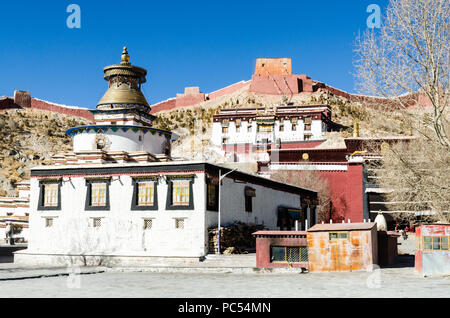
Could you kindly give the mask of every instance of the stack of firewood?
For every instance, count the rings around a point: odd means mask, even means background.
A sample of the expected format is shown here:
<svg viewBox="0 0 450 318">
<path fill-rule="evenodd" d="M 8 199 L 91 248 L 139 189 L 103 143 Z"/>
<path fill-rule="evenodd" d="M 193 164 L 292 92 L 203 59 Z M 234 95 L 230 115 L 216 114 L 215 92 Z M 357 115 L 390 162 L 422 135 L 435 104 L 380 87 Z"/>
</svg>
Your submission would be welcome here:
<svg viewBox="0 0 450 318">
<path fill-rule="evenodd" d="M 252 234 L 257 231 L 265 229 L 265 226 L 252 223 L 247 224 L 240 222 L 235 222 L 227 226 L 221 227 L 221 251 L 225 254 L 239 254 L 246 253 L 250 250 L 254 250 L 255 248 L 256 241 Z M 218 247 L 218 227 L 209 228 L 209 249 L 210 253 L 217 253 Z"/>
</svg>

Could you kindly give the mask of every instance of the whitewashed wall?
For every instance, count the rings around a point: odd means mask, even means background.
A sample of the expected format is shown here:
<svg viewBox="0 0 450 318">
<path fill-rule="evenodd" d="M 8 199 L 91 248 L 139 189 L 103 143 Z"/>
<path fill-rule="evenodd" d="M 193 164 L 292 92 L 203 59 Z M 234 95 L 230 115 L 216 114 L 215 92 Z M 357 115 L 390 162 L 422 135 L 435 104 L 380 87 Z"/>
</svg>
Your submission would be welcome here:
<svg viewBox="0 0 450 318">
<path fill-rule="evenodd" d="M 166 256 L 200 256 L 204 254 L 206 244 L 204 233 L 205 187 L 204 174 L 198 174 L 193 184 L 194 198 L 194 210 L 166 210 L 167 183 L 161 179 L 158 185 L 158 210 L 152 211 L 131 211 L 132 190 L 132 178 L 128 176 L 122 176 L 119 182 L 115 176 L 110 186 L 110 211 L 85 211 L 86 186 L 84 178 L 72 178 L 72 182 L 63 182 L 61 189 L 61 196 L 62 200 L 61 211 L 38 211 L 37 206 L 39 191 L 38 179 L 32 178 L 31 182 L 32 194 L 31 198 L 32 202 L 30 218 L 30 239 L 29 250 L 44 253 L 93 253 L 125 255 Z M 98 228 L 90 227 L 90 221 L 95 217 L 102 217 L 102 226 Z M 148 230 L 143 229 L 144 218 L 153 218 L 153 228 Z M 185 218 L 184 229 L 175 229 L 175 218 Z M 45 217 L 55 217 L 53 227 L 45 228 Z"/>
<path fill-rule="evenodd" d="M 39 182 L 37 178 L 31 178 L 31 193 L 29 247 L 28 252 L 43 254 L 95 254 L 133 256 L 180 257 L 199 257 L 208 253 L 208 228 L 217 225 L 218 212 L 206 211 L 206 185 L 204 173 L 197 173 L 193 185 L 194 210 L 166 210 L 167 191 L 168 186 L 164 178 L 159 179 L 157 188 L 158 198 L 158 210 L 132 211 L 131 204 L 133 188 L 131 176 L 112 177 L 110 187 L 110 211 L 85 211 L 85 204 L 87 187 L 84 177 L 64 178 L 61 188 L 61 211 L 43 210 L 38 210 Z M 231 178 L 224 178 L 221 190 L 221 223 L 225 225 L 237 221 L 247 223 L 252 222 L 264 225 L 271 229 L 277 229 L 277 209 L 279 205 L 300 207 L 300 196 L 254 184 L 234 182 Z M 253 199 L 253 212 L 245 212 L 245 186 L 250 186 L 255 189 L 256 195 Z M 184 229 L 175 229 L 175 218 L 184 218 Z M 97 228 L 92 227 L 92 218 L 102 218 L 102 226 Z M 144 230 L 144 218 L 152 218 L 152 229 Z M 45 227 L 45 217 L 54 217 L 52 227 Z"/>
<path fill-rule="evenodd" d="M 222 198 L 221 201 L 221 225 L 226 225 L 236 221 L 247 223 L 251 222 L 259 224 L 263 224 L 270 229 L 278 230 L 277 223 L 277 208 L 281 205 L 292 207 L 300 207 L 300 195 L 290 193 L 249 183 L 234 182 L 232 179 L 225 177 L 221 189 Z M 245 199 L 244 190 L 247 185 L 255 189 L 256 196 L 252 200 L 252 212 L 245 212 Z M 206 218 L 206 224 L 207 228 L 218 225 L 218 212 L 208 211 Z"/>
<path fill-rule="evenodd" d="M 242 121 L 240 130 L 238 133 L 234 121 L 230 121 L 229 124 L 227 133 L 222 133 L 222 126 L 221 122 L 214 122 L 212 126 L 212 133 L 211 142 L 216 145 L 222 145 L 222 138 L 228 138 L 227 144 L 243 144 L 247 143 L 254 144 L 257 139 L 257 133 L 256 122 L 249 123 L 248 121 Z M 290 120 L 283 120 L 284 130 L 280 132 L 280 122 L 278 119 L 274 124 L 274 131 L 268 134 L 274 143 L 279 137 L 283 143 L 284 142 L 303 141 L 305 132 L 312 134 L 310 140 L 318 140 L 323 138 L 323 134 L 327 129 L 326 125 L 320 120 L 311 120 L 311 131 L 304 131 L 304 124 L 303 120 L 299 120 L 295 131 L 292 130 L 292 124 Z M 251 132 L 248 132 L 248 125 L 252 126 Z"/>
<path fill-rule="evenodd" d="M 153 136 L 150 131 L 144 134 L 140 129 L 137 133 L 130 130 L 124 132 L 119 129 L 117 132 L 108 131 L 103 134 L 107 137 L 111 143 L 108 149 L 110 151 L 124 151 L 129 152 L 146 151 L 153 154 L 160 154 L 164 153 L 164 149 L 166 138 L 164 134 L 160 136 L 156 132 Z M 74 151 L 95 150 L 96 146 L 95 140 L 98 133 L 91 131 L 77 134 L 73 137 L 73 147 Z M 142 141 L 138 140 L 141 135 Z"/>
</svg>

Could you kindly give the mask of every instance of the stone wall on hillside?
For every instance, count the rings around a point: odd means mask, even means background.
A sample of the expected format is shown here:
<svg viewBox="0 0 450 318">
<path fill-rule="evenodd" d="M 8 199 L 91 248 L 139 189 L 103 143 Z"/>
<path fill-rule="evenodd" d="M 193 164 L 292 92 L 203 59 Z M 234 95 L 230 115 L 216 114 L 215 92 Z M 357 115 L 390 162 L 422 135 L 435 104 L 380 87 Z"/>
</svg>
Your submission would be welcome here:
<svg viewBox="0 0 450 318">
<path fill-rule="evenodd" d="M 18 90 L 14 92 L 14 98 L 8 97 L 4 97 L 0 99 L 0 111 L 5 111 L 10 109 L 25 108 L 44 110 L 48 111 L 67 115 L 80 117 L 88 120 L 93 121 L 94 117 L 92 113 L 87 108 L 83 108 L 71 106 L 60 105 L 56 104 L 46 101 L 35 98 L 31 98 L 30 92 L 26 91 L 20 91 Z"/>
</svg>

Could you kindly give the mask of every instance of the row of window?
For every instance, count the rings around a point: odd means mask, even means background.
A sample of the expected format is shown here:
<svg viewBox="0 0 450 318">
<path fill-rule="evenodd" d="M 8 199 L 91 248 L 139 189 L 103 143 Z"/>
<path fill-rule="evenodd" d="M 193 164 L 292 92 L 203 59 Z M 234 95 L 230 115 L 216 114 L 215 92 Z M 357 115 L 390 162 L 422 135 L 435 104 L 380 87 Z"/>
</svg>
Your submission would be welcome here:
<svg viewBox="0 0 450 318">
<path fill-rule="evenodd" d="M 194 179 L 173 179 L 168 181 L 169 189 L 166 208 L 171 209 L 182 208 L 193 209 L 192 183 Z M 157 179 L 152 180 L 138 179 L 134 179 L 134 188 L 131 209 L 143 210 L 148 209 L 157 209 Z M 87 210 L 105 209 L 109 210 L 109 189 L 110 179 L 106 180 L 86 180 L 87 187 L 86 202 L 85 206 Z M 39 210 L 59 210 L 61 207 L 61 195 L 60 193 L 61 181 L 56 182 L 42 182 L 41 187 L 39 205 Z"/>
<path fill-rule="evenodd" d="M 271 262 L 296 263 L 304 262 L 308 262 L 308 252 L 306 246 L 298 247 L 275 246 L 271 246 Z"/>
<path fill-rule="evenodd" d="M 193 200 L 192 185 L 193 179 L 173 179 L 168 181 L 168 193 L 166 209 L 193 209 Z M 158 209 L 157 194 L 157 180 L 133 179 L 134 187 L 131 210 L 154 210 Z M 86 210 L 109 210 L 109 180 L 89 180 L 87 184 L 86 204 L 85 205 Z M 60 192 L 61 182 L 43 182 L 41 185 L 40 203 L 38 209 L 43 210 L 61 210 L 61 197 Z M 218 185 L 209 182 L 207 185 L 207 209 L 213 211 L 218 211 Z M 245 189 L 245 212 L 252 212 L 252 199 L 255 195 L 254 189 L 247 187 Z"/>
<path fill-rule="evenodd" d="M 449 249 L 449 236 L 423 236 L 423 250 L 437 251 L 441 250 L 442 251 L 448 251 Z"/>
<path fill-rule="evenodd" d="M 310 131 L 311 129 L 311 123 L 304 123 L 304 131 Z M 295 123 L 291 124 L 291 131 L 297 131 L 298 124 L 293 124 Z M 229 132 L 229 127 L 225 126 L 223 126 L 222 129 L 222 133 L 224 133 L 224 134 Z M 278 129 L 280 132 L 285 131 L 284 126 L 284 124 L 279 124 Z M 247 126 L 247 131 L 249 134 L 252 130 L 252 126 L 248 125 L 250 126 Z M 237 133 L 241 132 L 241 128 L 240 126 L 236 126 L 236 133 Z M 272 128 L 269 130 L 272 131 Z M 264 129 L 260 130 L 263 131 L 264 131 Z"/>
<path fill-rule="evenodd" d="M 174 221 L 174 228 L 177 229 L 184 229 L 185 227 L 185 218 L 175 218 Z M 90 218 L 90 226 L 93 227 L 97 228 L 101 227 L 102 223 L 102 218 L 100 217 Z M 143 228 L 144 230 L 148 230 L 152 229 L 153 225 L 153 219 L 151 218 L 144 218 L 143 221 Z M 54 219 L 57 217 L 45 217 L 45 227 L 48 228 L 52 228 L 54 224 Z"/>
</svg>

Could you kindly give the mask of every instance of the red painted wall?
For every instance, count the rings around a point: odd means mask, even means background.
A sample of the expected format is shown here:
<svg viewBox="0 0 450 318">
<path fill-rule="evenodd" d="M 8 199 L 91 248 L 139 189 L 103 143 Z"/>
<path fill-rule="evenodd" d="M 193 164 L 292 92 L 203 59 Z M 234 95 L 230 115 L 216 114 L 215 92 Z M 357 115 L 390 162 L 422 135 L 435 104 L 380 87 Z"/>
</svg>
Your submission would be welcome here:
<svg viewBox="0 0 450 318">
<path fill-rule="evenodd" d="M 151 109 L 150 113 L 153 114 L 162 111 L 167 111 L 175 109 L 189 106 L 193 106 L 201 102 L 206 100 L 206 96 L 203 92 L 198 94 L 189 95 L 183 96 L 178 96 L 156 104 L 151 105 Z M 225 95 L 230 94 L 240 89 L 248 84 L 248 82 L 242 81 L 208 94 L 209 101 L 214 99 Z"/>
<path fill-rule="evenodd" d="M 53 104 L 45 101 L 39 100 L 32 98 L 31 101 L 31 108 L 34 109 L 45 110 L 72 116 L 76 116 L 84 118 L 90 120 L 94 121 L 94 117 L 93 115 L 88 109 L 84 108 L 74 108 L 66 107 L 59 105 Z"/>
<path fill-rule="evenodd" d="M 324 142 L 325 141 L 313 141 L 309 142 L 295 142 L 285 143 L 281 143 L 281 148 L 279 149 L 289 149 L 308 148 L 314 148 L 318 146 Z"/>
<path fill-rule="evenodd" d="M 243 81 L 236 83 L 216 91 L 208 94 L 209 99 L 212 100 L 219 97 L 230 94 L 240 89 L 249 84 L 249 82 L 247 81 Z"/>
<path fill-rule="evenodd" d="M 190 106 L 195 105 L 204 101 L 205 101 L 205 94 L 203 93 L 199 93 L 197 94 L 181 96 L 177 96 L 176 99 L 176 108 L 186 106 Z"/>
<path fill-rule="evenodd" d="M 341 223 L 344 219 L 346 223 L 350 219 L 352 223 L 359 222 L 363 222 L 363 164 L 358 164 L 350 163 L 347 165 L 348 171 L 319 171 L 319 174 L 328 181 L 331 194 L 332 208 L 331 213 L 332 213 L 331 217 L 334 223 Z"/>
<path fill-rule="evenodd" d="M 307 246 L 306 231 L 290 231 L 286 233 L 286 231 L 259 231 L 254 233 L 254 235 L 257 235 L 256 242 L 256 267 L 287 267 L 290 265 L 297 268 L 308 268 L 308 262 L 294 263 L 286 263 L 278 262 L 270 263 L 270 247 L 273 246 L 298 247 Z M 280 237 L 285 233 L 289 235 L 289 237 Z M 263 238 L 258 236 L 263 234 L 261 233 L 266 233 Z M 270 233 L 274 233 L 272 237 Z"/>
<path fill-rule="evenodd" d="M 32 109 L 46 110 L 47 111 L 64 114 L 72 116 L 76 116 L 84 118 L 90 120 L 94 121 L 94 116 L 88 109 L 84 108 L 73 108 L 67 107 L 60 105 L 53 104 L 49 102 L 32 98 L 31 97 L 30 105 Z M 5 111 L 11 109 L 22 108 L 14 103 L 14 99 L 7 97 L 7 98 L 0 100 L 0 111 L 3 110 Z"/>
</svg>

